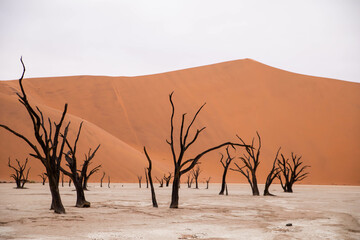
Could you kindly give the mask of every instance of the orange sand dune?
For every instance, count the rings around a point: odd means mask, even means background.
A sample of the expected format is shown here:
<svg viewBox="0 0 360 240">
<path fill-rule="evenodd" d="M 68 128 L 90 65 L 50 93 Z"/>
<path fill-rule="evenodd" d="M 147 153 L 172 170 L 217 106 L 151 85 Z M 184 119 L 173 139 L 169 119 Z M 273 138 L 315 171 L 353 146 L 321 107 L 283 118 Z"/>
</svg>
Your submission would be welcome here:
<svg viewBox="0 0 360 240">
<path fill-rule="evenodd" d="M 181 113 L 186 112 L 188 122 L 202 103 L 207 102 L 195 125 L 198 129 L 206 125 L 206 129 L 192 147 L 188 156 L 224 141 L 236 141 L 235 133 L 249 142 L 258 130 L 263 141 L 259 171 L 260 182 L 264 181 L 278 147 L 282 146 L 282 152 L 289 156 L 291 151 L 302 155 L 306 164 L 311 165 L 309 178 L 303 183 L 314 184 L 360 184 L 360 103 L 360 84 L 297 74 L 277 69 L 249 59 L 245 59 L 160 74 L 135 77 L 119 77 L 85 76 L 26 79 L 24 85 L 32 103 L 38 105 L 47 116 L 58 119 L 66 101 L 69 105 L 69 114 L 67 120 L 71 121 L 72 130 L 70 136 L 72 140 L 81 120 L 85 121 L 84 129 L 80 141 L 80 157 L 90 148 L 95 148 L 99 142 L 101 146 L 93 165 L 101 163 L 104 171 L 111 176 L 112 181 L 132 182 L 136 181 L 136 175 L 142 174 L 147 163 L 142 151 L 144 144 L 153 160 L 155 176 L 161 176 L 164 172 L 172 170 L 172 162 L 169 147 L 164 140 L 169 137 L 171 107 L 168 100 L 168 94 L 173 91 L 176 110 L 176 123 L 179 124 Z M 23 133 L 27 136 L 31 136 L 32 129 L 24 108 L 17 100 L 18 81 L 1 81 L 0 86 L 0 122 L 5 124 Z M 0 129 L 0 179 L 8 180 L 10 171 L 6 166 L 8 157 L 23 159 L 30 150 L 21 140 Z M 203 159 L 201 179 L 211 176 L 213 181 L 220 181 L 222 170 L 218 151 Z M 37 176 L 44 169 L 35 158 L 31 163 L 31 179 L 40 180 Z M 231 172 L 228 180 L 246 182 L 238 174 Z M 92 180 L 99 181 L 101 174 L 96 174 Z M 177 124 L 176 131 L 180 130 Z"/>
</svg>

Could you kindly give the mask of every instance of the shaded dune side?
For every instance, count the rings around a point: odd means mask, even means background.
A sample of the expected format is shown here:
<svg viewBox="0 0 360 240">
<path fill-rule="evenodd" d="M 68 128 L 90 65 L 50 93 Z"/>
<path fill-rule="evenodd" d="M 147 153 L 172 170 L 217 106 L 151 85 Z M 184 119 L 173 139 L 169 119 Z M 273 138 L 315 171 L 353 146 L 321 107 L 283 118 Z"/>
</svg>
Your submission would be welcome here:
<svg viewBox="0 0 360 240">
<path fill-rule="evenodd" d="M 113 137 L 124 142 L 141 156 L 142 146 L 146 145 L 161 173 L 171 169 L 172 163 L 168 145 L 164 142 L 169 136 L 171 107 L 167 95 L 175 89 L 174 99 L 176 110 L 176 120 L 178 125 L 182 112 L 187 112 L 188 122 L 199 107 L 206 101 L 206 105 L 194 127 L 207 127 L 188 156 L 224 141 L 236 141 L 236 133 L 249 142 L 258 130 L 263 139 L 262 162 L 259 168 L 260 182 L 264 181 L 278 147 L 282 146 L 283 152 L 288 155 L 293 151 L 302 155 L 307 164 L 311 165 L 310 176 L 304 183 L 319 184 L 360 184 L 359 168 L 360 151 L 359 147 L 360 131 L 360 84 L 296 74 L 281 70 L 247 59 L 153 75 L 136 77 L 114 77 L 84 76 L 49 78 L 29 79 L 24 80 L 25 87 L 34 101 L 55 109 L 62 109 L 64 102 L 69 102 L 69 113 L 97 126 Z M 20 126 L 25 126 L 25 122 L 14 115 L 21 107 L 13 93 L 17 88 L 17 81 L 9 81 L 1 84 L 0 92 L 9 98 L 14 99 L 12 107 L 2 107 L 0 121 L 11 126 L 14 117 Z M 221 176 L 220 158 L 218 152 L 210 155 L 202 161 L 203 172 L 201 178 L 212 176 L 213 181 L 219 181 Z M 96 160 L 103 163 L 105 171 L 109 168 L 116 168 L 121 176 L 126 168 L 116 166 L 123 160 L 114 161 L 114 156 L 121 153 L 110 155 L 116 148 L 109 147 L 110 151 Z M 9 139 L 9 144 L 0 146 L 1 155 L 0 164 L 4 165 L 8 155 L 12 154 L 11 146 L 23 146 L 0 130 L 0 139 Z M 128 167 L 131 177 L 125 174 L 126 178 L 118 177 L 122 181 L 135 181 L 136 174 L 142 173 L 146 161 L 142 156 L 142 166 L 130 165 L 129 161 L 123 163 Z M 230 172 L 229 181 L 246 181 L 238 175 Z M 0 172 L 0 178 L 6 178 L 6 170 Z M 109 141 L 98 137 L 100 143 Z"/>
<path fill-rule="evenodd" d="M 84 121 L 82 131 L 79 139 L 77 155 L 79 169 L 90 147 L 93 151 L 99 143 L 101 145 L 94 158 L 90 166 L 94 167 L 101 164 L 102 166 L 97 177 L 93 177 L 96 182 L 105 170 L 106 176 L 103 182 L 107 182 L 107 176 L 111 176 L 111 181 L 116 182 L 135 182 L 137 174 L 143 174 L 147 161 L 141 153 L 119 139 L 93 124 L 87 121 L 74 116 L 68 113 L 65 119 L 66 123 L 70 121 L 69 138 L 70 143 L 73 144 L 80 122 Z M 6 166 L 7 162 L 7 157 L 11 157 L 14 164 L 16 158 L 23 161 L 29 154 L 33 152 L 29 146 L 28 148 L 24 141 L 16 138 L 11 134 L 6 132 L 1 132 L 1 138 L 7 141 L 2 141 L 0 150 L 1 162 L 0 175 L 3 180 L 9 175 L 9 170 Z M 30 120 L 25 111 L 18 108 L 19 104 L 16 99 L 0 94 L 0 100 L 6 107 L 3 109 L 8 112 L 12 112 L 12 119 L 8 124 L 12 129 L 20 131 L 22 134 L 32 140 L 33 129 L 27 126 Z M 29 167 L 31 165 L 30 175 L 30 179 L 35 179 L 39 178 L 37 175 L 45 171 L 44 167 L 39 160 L 30 157 Z M 32 102 L 40 108 L 45 116 L 49 117 L 54 121 L 58 122 L 62 112 L 34 102 Z M 160 175 L 167 167 L 158 164 L 154 168 L 154 174 Z M 0 122 L 7 122 L 1 115 Z M 63 158 L 63 165 L 65 165 L 65 161 Z"/>
</svg>

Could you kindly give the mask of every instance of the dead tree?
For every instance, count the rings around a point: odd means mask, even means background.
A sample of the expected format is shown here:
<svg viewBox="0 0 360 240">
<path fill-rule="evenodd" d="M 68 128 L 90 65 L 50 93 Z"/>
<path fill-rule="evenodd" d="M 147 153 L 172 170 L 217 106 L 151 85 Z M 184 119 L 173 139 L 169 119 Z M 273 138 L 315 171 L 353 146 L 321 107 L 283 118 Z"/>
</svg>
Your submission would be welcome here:
<svg viewBox="0 0 360 240">
<path fill-rule="evenodd" d="M 221 155 L 220 163 L 221 163 L 224 169 L 222 178 L 222 182 L 221 189 L 219 193 L 219 195 L 224 195 L 224 193 L 226 186 L 226 176 L 228 171 L 229 165 L 230 167 L 231 161 L 236 157 L 231 157 L 229 151 L 229 147 L 226 147 L 226 151 L 227 157 L 224 163 L 223 159 L 224 157 L 222 153 L 220 153 Z"/>
<path fill-rule="evenodd" d="M 101 178 L 100 187 L 102 187 L 103 180 L 105 176 L 105 172 L 103 172 L 103 174 Z"/>
<path fill-rule="evenodd" d="M 64 153 L 65 155 L 66 165 L 69 169 L 71 171 L 68 171 L 61 167 L 60 168 L 63 174 L 67 175 L 73 181 L 76 191 L 77 194 L 76 207 L 82 208 L 85 207 L 90 207 L 90 202 L 86 201 L 84 192 L 83 183 L 84 179 L 86 175 L 86 169 L 88 163 L 85 162 L 90 158 L 85 155 L 85 159 L 81 171 L 77 169 L 77 145 L 80 135 L 83 123 L 82 121 L 79 127 L 77 135 L 73 145 L 72 146 L 69 142 L 67 138 L 66 140 L 66 144 L 69 149 L 68 153 Z M 88 155 L 92 158 L 90 160 L 92 159 L 100 146 L 100 144 L 91 155 L 90 156 L 91 148 Z"/>
<path fill-rule="evenodd" d="M 166 186 L 167 187 L 168 187 L 170 182 L 172 178 L 172 174 L 170 171 L 168 176 L 164 175 L 163 179 L 165 180 Z"/>
<path fill-rule="evenodd" d="M 108 176 L 108 188 L 110 188 L 110 176 Z"/>
<path fill-rule="evenodd" d="M 188 188 L 191 188 L 191 186 L 193 182 L 193 177 L 192 173 L 189 173 L 187 176 L 187 184 Z"/>
<path fill-rule="evenodd" d="M 149 186 L 148 177 L 146 168 L 144 168 L 145 172 L 146 186 L 147 189 Z"/>
<path fill-rule="evenodd" d="M 37 175 L 41 177 L 42 181 L 42 185 L 46 185 L 45 184 L 47 177 L 46 173 L 42 173 L 41 175 Z"/>
<path fill-rule="evenodd" d="M 270 185 L 271 185 L 273 181 L 278 175 L 280 171 L 280 170 L 276 165 L 276 164 L 278 160 L 278 155 L 280 151 L 281 148 L 279 148 L 276 154 L 275 158 L 273 162 L 272 168 L 267 177 L 264 190 L 264 196 L 275 196 L 269 192 Z"/>
<path fill-rule="evenodd" d="M 141 184 L 142 176 L 140 175 L 138 176 L 137 176 L 139 184 L 139 188 L 141 188 Z"/>
<path fill-rule="evenodd" d="M 152 166 L 152 162 L 146 150 L 146 147 L 144 147 L 144 152 L 147 158 L 149 165 L 147 169 L 147 174 L 151 190 L 152 201 L 153 207 L 156 207 L 157 209 L 158 205 L 156 199 L 155 191 L 154 188 L 151 174 Z"/>
<path fill-rule="evenodd" d="M 72 181 L 70 177 L 68 182 L 69 186 L 70 187 L 71 187 L 71 183 Z"/>
<path fill-rule="evenodd" d="M 200 167 L 198 166 L 194 169 L 192 169 L 192 173 L 193 177 L 195 180 L 195 188 L 198 189 L 198 179 L 201 172 Z"/>
<path fill-rule="evenodd" d="M 66 213 L 62 203 L 59 191 L 60 165 L 62 157 L 63 149 L 68 129 L 68 124 L 63 131 L 64 138 L 61 144 L 59 140 L 61 130 L 67 110 L 67 104 L 65 104 L 59 123 L 53 122 L 48 117 L 48 125 L 46 128 L 46 121 L 44 121 L 44 115 L 38 107 L 33 108 L 28 101 L 27 96 L 23 87 L 22 82 L 25 72 L 25 66 L 21 57 L 21 61 L 23 68 L 23 72 L 19 82 L 21 93 L 17 93 L 20 102 L 26 109 L 32 124 L 36 141 L 35 143 L 31 142 L 28 138 L 4 125 L 0 124 L 0 127 L 5 129 L 26 142 L 33 152 L 29 155 L 40 160 L 45 167 L 48 178 L 50 191 L 52 196 L 51 208 L 56 213 Z"/>
<path fill-rule="evenodd" d="M 100 143 L 95 150 L 91 153 L 91 147 L 87 155 L 85 153 L 85 160 L 82 166 L 81 174 L 83 175 L 83 182 L 82 182 L 84 191 L 85 190 L 89 190 L 87 188 L 87 183 L 90 176 L 97 172 L 101 168 L 101 164 L 95 167 L 87 173 L 89 165 L 92 163 L 91 161 L 95 155 L 100 146 Z"/>
<path fill-rule="evenodd" d="M 237 163 L 233 163 L 235 164 L 237 168 L 236 169 L 230 168 L 231 170 L 239 172 L 246 177 L 250 185 L 254 196 L 258 196 L 259 194 L 258 186 L 257 184 L 256 171 L 260 162 L 259 160 L 261 145 L 261 140 L 260 136 L 257 131 L 258 141 L 259 142 L 258 147 L 256 150 L 254 147 L 254 137 L 250 146 L 246 147 L 245 147 L 247 154 L 245 154 L 241 157 L 240 158 L 245 166 L 240 167 Z M 237 136 L 241 142 L 245 145 L 245 142 L 238 136 Z"/>
<path fill-rule="evenodd" d="M 210 176 L 207 180 L 206 178 L 206 185 L 207 183 L 206 189 L 210 188 L 209 187 L 209 183 L 211 178 Z"/>
<path fill-rule="evenodd" d="M 199 135 L 205 128 L 197 129 L 195 134 L 190 140 L 188 139 L 191 128 L 201 110 L 205 104 L 200 107 L 187 127 L 185 129 L 185 119 L 186 113 L 182 114 L 182 120 L 180 128 L 179 141 L 179 151 L 177 154 L 175 150 L 174 133 L 174 121 L 175 107 L 172 100 L 173 92 L 169 96 L 170 103 L 172 108 L 172 112 L 170 120 L 170 140 L 165 140 L 169 145 L 171 149 L 174 166 L 174 173 L 172 189 L 172 194 L 171 199 L 170 208 L 178 208 L 179 194 L 179 189 L 181 180 L 181 176 L 186 173 L 193 169 L 198 163 L 200 159 L 208 153 L 228 145 L 244 146 L 245 145 L 226 142 L 221 144 L 214 147 L 208 149 L 200 153 L 194 157 L 184 160 L 185 153 L 193 143 L 197 140 Z"/>
<path fill-rule="evenodd" d="M 286 192 L 293 192 L 292 188 L 294 183 L 300 181 L 301 181 L 305 178 L 306 178 L 309 173 L 310 172 L 305 172 L 306 168 L 310 167 L 307 165 L 300 166 L 304 163 L 301 160 L 301 156 L 299 157 L 292 152 L 291 155 L 292 160 L 290 163 L 289 159 L 286 159 L 282 153 L 281 155 L 281 159 L 282 160 L 278 159 L 278 166 L 280 170 L 280 172 L 277 176 L 280 181 L 282 187 L 285 193 Z"/>
<path fill-rule="evenodd" d="M 10 176 L 15 180 L 17 188 L 20 189 L 24 188 L 25 183 L 28 182 L 28 176 L 30 169 L 29 167 L 25 175 L 25 172 L 28 161 L 28 159 L 27 157 L 24 164 L 21 164 L 19 160 L 17 158 L 16 160 L 18 167 L 12 166 L 10 162 L 11 162 L 10 158 L 9 156 L 8 167 L 12 168 L 15 172 L 15 174 L 11 174 Z"/>
<path fill-rule="evenodd" d="M 164 183 L 164 179 L 163 178 L 159 179 L 157 176 L 156 178 L 160 185 L 158 186 L 161 188 L 162 188 Z"/>
<path fill-rule="evenodd" d="M 64 186 L 64 174 L 62 172 L 61 177 L 61 182 L 63 188 Z"/>
</svg>

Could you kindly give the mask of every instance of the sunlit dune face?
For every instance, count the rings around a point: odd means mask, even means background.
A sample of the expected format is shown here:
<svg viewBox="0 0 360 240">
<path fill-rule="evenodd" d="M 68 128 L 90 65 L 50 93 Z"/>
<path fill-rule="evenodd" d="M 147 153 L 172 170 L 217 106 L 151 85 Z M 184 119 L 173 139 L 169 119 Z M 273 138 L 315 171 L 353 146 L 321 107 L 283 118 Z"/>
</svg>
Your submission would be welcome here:
<svg viewBox="0 0 360 240">
<path fill-rule="evenodd" d="M 90 149 L 102 144 L 93 162 L 102 165 L 102 170 L 111 176 L 113 182 L 136 182 L 138 174 L 143 174 L 147 163 L 141 148 L 146 147 L 153 160 L 153 175 L 159 177 L 173 169 L 170 149 L 165 140 L 169 138 L 171 109 L 168 96 L 174 90 L 175 118 L 175 138 L 177 142 L 182 112 L 187 113 L 186 122 L 190 120 L 200 106 L 206 101 L 205 106 L 198 117 L 190 136 L 199 128 L 206 127 L 185 158 L 190 157 L 198 152 L 226 141 L 236 141 L 236 133 L 249 143 L 258 130 L 262 139 L 262 148 L 258 173 L 259 182 L 263 183 L 274 159 L 277 150 L 281 145 L 283 154 L 290 156 L 291 151 L 303 156 L 304 163 L 311 166 L 309 177 L 302 182 L 310 184 L 360 184 L 359 168 L 360 150 L 359 146 L 360 132 L 359 118 L 360 84 L 296 74 L 273 68 L 248 59 L 165 73 L 138 77 L 103 77 L 85 76 L 31 79 L 24 79 L 24 85 L 32 104 L 41 108 L 45 115 L 55 120 L 59 117 L 65 103 L 69 103 L 67 121 L 71 121 L 70 139 L 74 138 L 80 122 L 84 121 L 83 131 L 79 141 L 78 160 Z M 31 138 L 33 131 L 24 107 L 18 102 L 15 92 L 19 89 L 17 81 L 0 81 L 1 122 Z M 10 169 L 6 167 L 8 156 L 24 159 L 30 150 L 25 143 L 0 129 L 0 179 L 9 180 Z M 219 152 L 215 152 L 202 159 L 200 166 L 203 170 L 199 179 L 211 178 L 213 182 L 220 182 L 222 173 Z M 38 160 L 32 158 L 29 164 L 31 168 L 29 179 L 42 180 L 37 175 L 45 170 Z M 244 178 L 233 172 L 229 172 L 228 182 L 246 182 Z M 96 174 L 89 181 L 99 181 L 102 174 Z M 241 155 L 240 150 L 233 154 Z"/>
</svg>

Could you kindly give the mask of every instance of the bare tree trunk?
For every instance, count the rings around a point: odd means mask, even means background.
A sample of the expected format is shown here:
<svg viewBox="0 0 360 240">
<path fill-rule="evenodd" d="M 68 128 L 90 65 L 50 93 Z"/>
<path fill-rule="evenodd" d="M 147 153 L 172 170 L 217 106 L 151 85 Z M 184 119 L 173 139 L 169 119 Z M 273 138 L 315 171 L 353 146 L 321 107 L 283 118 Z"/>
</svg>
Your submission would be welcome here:
<svg viewBox="0 0 360 240">
<path fill-rule="evenodd" d="M 163 179 L 165 180 L 166 186 L 167 188 L 169 185 L 172 177 L 172 173 L 170 171 L 168 176 L 167 177 L 164 173 L 164 178 Z"/>
<path fill-rule="evenodd" d="M 222 182 L 221 189 L 219 193 L 219 195 L 224 195 L 225 188 L 226 186 L 226 178 L 227 170 L 229 169 L 225 168 L 224 169 L 224 170 L 222 178 Z"/>
<path fill-rule="evenodd" d="M 173 181 L 172 190 L 172 194 L 170 208 L 178 208 L 179 197 L 179 193 L 180 177 L 180 172 L 175 170 Z"/>
<path fill-rule="evenodd" d="M 187 176 L 187 184 L 188 188 L 192 188 L 191 187 L 193 181 L 193 178 L 191 173 L 190 172 Z"/>
<path fill-rule="evenodd" d="M 162 179 L 164 179 L 166 183 L 166 187 L 168 187 L 170 182 L 172 178 L 172 173 L 169 172 L 169 175 L 167 176 L 164 175 L 164 178 Z"/>
<path fill-rule="evenodd" d="M 108 188 L 110 188 L 110 176 L 108 176 Z"/>
<path fill-rule="evenodd" d="M 278 175 L 280 173 L 280 169 L 276 167 L 276 164 L 278 160 L 278 155 L 280 151 L 281 148 L 279 148 L 276 154 L 273 164 L 272 168 L 269 173 L 266 180 L 264 191 L 264 196 L 275 196 L 269 192 L 270 185 L 271 185 L 273 181 Z"/>
<path fill-rule="evenodd" d="M 264 192 L 264 194 L 262 195 L 267 196 L 272 196 L 274 195 L 270 193 L 269 190 L 269 186 L 267 185 L 265 185 Z"/>
<path fill-rule="evenodd" d="M 260 195 L 258 187 L 257 180 L 255 173 L 253 173 L 252 182 L 252 190 L 253 196 L 258 196 Z"/>
<path fill-rule="evenodd" d="M 51 210 L 54 210 L 55 213 L 61 214 L 65 213 L 65 209 L 63 206 L 60 195 L 58 187 L 58 179 L 55 179 L 55 175 L 54 177 L 51 173 L 50 176 L 48 173 L 49 185 L 52 197 L 52 198 Z"/>
<path fill-rule="evenodd" d="M 226 183 L 226 196 L 228 196 L 228 188 Z"/>
<path fill-rule="evenodd" d="M 71 183 L 71 178 L 74 183 L 77 195 L 76 206 L 82 208 L 86 207 L 90 207 L 90 202 L 86 201 L 84 191 L 83 185 L 87 186 L 87 180 L 92 174 L 93 170 L 88 174 L 86 173 L 89 164 L 91 160 L 94 156 L 96 152 L 100 145 L 96 149 L 91 155 L 91 148 L 87 156 L 85 153 L 85 159 L 81 170 L 77 170 L 77 157 L 76 155 L 77 145 L 80 135 L 83 123 L 81 122 L 73 147 L 66 138 L 66 143 L 69 149 L 68 153 L 64 153 L 67 164 L 66 164 L 70 170 L 70 171 L 65 170 L 64 168 L 60 167 L 62 174 L 62 180 L 65 173 L 70 179 L 69 183 Z M 100 167 L 96 167 L 97 170 Z"/>
<path fill-rule="evenodd" d="M 287 188 L 287 192 L 292 193 L 293 192 L 292 187 L 292 185 L 288 184 Z"/>
<path fill-rule="evenodd" d="M 21 184 L 20 179 L 16 179 L 15 183 L 16 181 L 16 185 L 17 187 L 16 188 L 20 189 L 21 188 Z"/>
<path fill-rule="evenodd" d="M 101 186 L 102 188 L 102 183 L 105 176 L 105 172 L 103 172 L 103 174 L 101 178 L 100 188 Z"/>
<path fill-rule="evenodd" d="M 90 202 L 86 201 L 84 192 L 83 188 L 79 179 L 75 180 L 74 178 L 74 185 L 76 189 L 77 197 L 76 203 L 76 207 L 83 208 L 90 207 Z"/>
<path fill-rule="evenodd" d="M 222 153 L 220 153 L 221 155 L 220 163 L 221 163 L 224 169 L 223 175 L 222 178 L 222 182 L 221 189 L 219 193 L 219 195 L 224 195 L 224 193 L 226 185 L 226 176 L 228 171 L 229 165 L 230 167 L 231 161 L 236 157 L 232 157 L 230 156 L 229 147 L 226 147 L 226 151 L 227 157 L 224 163 L 223 159 L 224 157 Z"/>
<path fill-rule="evenodd" d="M 158 205 L 157 202 L 154 188 L 152 179 L 151 174 L 151 170 L 148 171 L 148 176 L 151 190 L 151 194 L 152 198 L 153 207 L 156 207 L 157 209 Z"/>
<path fill-rule="evenodd" d="M 159 183 L 159 187 L 162 188 L 164 183 L 164 180 L 162 178 L 160 179 L 156 177 L 156 179 L 157 179 Z"/>
<path fill-rule="evenodd" d="M 87 191 L 88 189 L 87 188 L 87 184 L 88 178 L 84 176 L 83 185 L 83 189 Z"/>
<path fill-rule="evenodd" d="M 70 177 L 69 182 L 69 187 L 71 187 L 71 183 L 72 181 Z"/>
<path fill-rule="evenodd" d="M 147 167 L 148 179 L 150 184 L 151 192 L 153 207 L 156 207 L 157 209 L 158 205 L 156 199 L 155 191 L 154 188 L 151 174 L 152 166 L 152 162 L 146 150 L 146 147 L 144 147 L 144 152 L 147 158 L 149 165 L 148 169 Z"/>
<path fill-rule="evenodd" d="M 141 184 L 142 176 L 137 176 L 139 185 L 139 188 L 141 188 Z"/>
<path fill-rule="evenodd" d="M 195 188 L 198 189 L 198 179 L 201 172 L 200 168 L 198 165 L 196 168 L 192 170 L 192 174 L 195 180 Z"/>
<path fill-rule="evenodd" d="M 144 169 L 145 171 L 146 184 L 146 188 L 149 188 L 149 185 L 147 172 L 146 168 Z"/>
<path fill-rule="evenodd" d="M 209 184 L 211 177 L 209 177 L 206 181 L 207 186 L 206 189 L 210 188 L 209 187 Z"/>
<path fill-rule="evenodd" d="M 64 174 L 62 172 L 61 179 L 62 187 L 64 187 Z"/>
<path fill-rule="evenodd" d="M 42 175 L 37 175 L 41 177 L 42 181 L 42 185 L 45 185 L 46 180 L 47 176 L 45 173 L 40 174 Z"/>
<path fill-rule="evenodd" d="M 89 149 L 88 154 L 85 154 L 85 159 L 82 168 L 81 172 L 83 188 L 84 190 L 88 190 L 87 187 L 88 179 L 101 168 L 101 165 L 99 165 L 95 167 L 88 173 L 88 166 L 93 162 L 91 162 L 94 157 L 100 146 L 100 143 L 95 150 L 91 153 L 91 148 Z M 79 131 L 80 133 L 80 130 Z"/>
</svg>

